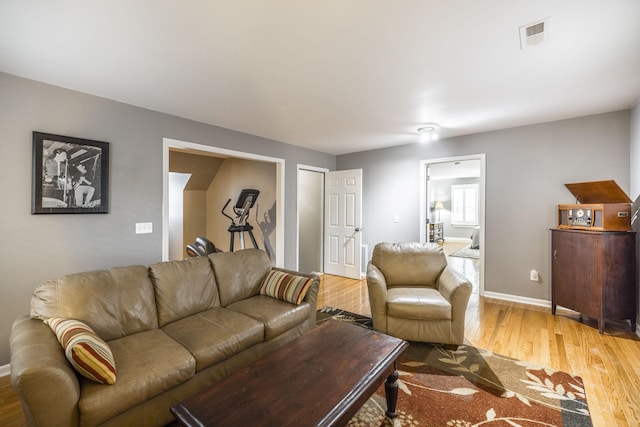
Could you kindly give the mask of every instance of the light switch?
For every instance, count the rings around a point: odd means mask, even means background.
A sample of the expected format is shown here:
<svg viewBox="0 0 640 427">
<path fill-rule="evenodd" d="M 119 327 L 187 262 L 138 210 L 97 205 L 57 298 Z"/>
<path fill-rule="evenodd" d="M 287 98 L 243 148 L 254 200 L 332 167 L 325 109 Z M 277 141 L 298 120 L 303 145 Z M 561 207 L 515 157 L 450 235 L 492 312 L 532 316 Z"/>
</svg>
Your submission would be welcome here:
<svg viewBox="0 0 640 427">
<path fill-rule="evenodd" d="M 146 223 L 136 223 L 136 234 L 145 234 L 152 233 L 152 225 L 151 221 Z"/>
</svg>

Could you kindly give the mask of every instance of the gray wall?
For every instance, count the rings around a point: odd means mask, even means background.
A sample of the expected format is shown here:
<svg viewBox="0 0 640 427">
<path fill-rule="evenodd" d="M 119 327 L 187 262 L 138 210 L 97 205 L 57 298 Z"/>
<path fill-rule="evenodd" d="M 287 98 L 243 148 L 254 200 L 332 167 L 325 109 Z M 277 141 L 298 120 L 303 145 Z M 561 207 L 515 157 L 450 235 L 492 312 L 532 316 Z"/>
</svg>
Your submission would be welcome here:
<svg viewBox="0 0 640 427">
<path fill-rule="evenodd" d="M 631 111 L 631 136 L 630 134 L 631 144 L 630 166 L 631 172 L 631 185 L 630 183 L 631 192 L 630 197 L 635 201 L 640 194 L 640 100 Z M 636 245 L 637 249 L 638 269 L 640 272 L 640 236 L 637 236 Z M 640 313 L 640 292 L 638 292 L 637 313 Z M 638 319 L 638 324 L 640 324 L 640 319 Z M 636 230 L 639 228 L 636 224 Z"/>
<path fill-rule="evenodd" d="M 550 271 L 549 264 L 550 228 L 557 225 L 557 203 L 575 203 L 575 199 L 565 187 L 565 183 L 614 179 L 628 194 L 630 185 L 630 111 L 617 112 L 441 140 L 425 144 L 416 144 L 337 156 L 337 169 L 363 168 L 363 243 L 372 248 L 377 242 L 419 240 L 419 164 L 420 160 L 486 153 L 486 212 L 485 291 L 500 293 L 545 300 L 550 299 Z M 530 282 L 528 271 L 534 268 L 541 272 L 541 283 Z M 393 214 L 399 212 L 401 219 L 399 223 L 392 223 Z M 630 198 L 635 199 L 640 188 L 636 188 Z"/>
<path fill-rule="evenodd" d="M 30 295 L 36 287 L 45 280 L 69 273 L 133 264 L 147 264 L 161 260 L 162 187 L 162 150 L 164 137 L 223 148 L 285 159 L 285 267 L 294 268 L 296 258 L 296 175 L 298 163 L 335 170 L 335 156 L 176 117 L 49 85 L 0 73 L 0 168 L 3 172 L 2 203 L 0 216 L 0 366 L 9 363 L 9 332 L 14 319 L 29 312 Z M 30 215 L 31 189 L 32 131 L 37 131 L 110 142 L 110 213 L 98 215 Z M 154 233 L 139 235 L 134 234 L 136 222 L 153 222 Z"/>
</svg>

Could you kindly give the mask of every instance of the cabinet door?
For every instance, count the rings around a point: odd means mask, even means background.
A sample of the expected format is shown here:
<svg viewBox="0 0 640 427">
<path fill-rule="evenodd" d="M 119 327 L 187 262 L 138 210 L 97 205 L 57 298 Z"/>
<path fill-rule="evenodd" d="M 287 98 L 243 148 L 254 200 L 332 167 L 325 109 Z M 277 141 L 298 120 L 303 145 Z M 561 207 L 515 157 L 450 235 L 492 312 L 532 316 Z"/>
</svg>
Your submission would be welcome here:
<svg viewBox="0 0 640 427">
<path fill-rule="evenodd" d="M 600 238 L 596 235 L 573 232 L 558 231 L 554 230 L 552 234 L 552 304 L 562 306 L 576 311 L 589 317 L 599 318 L 600 309 L 599 282 L 600 260 L 598 255 L 600 242 Z"/>
</svg>

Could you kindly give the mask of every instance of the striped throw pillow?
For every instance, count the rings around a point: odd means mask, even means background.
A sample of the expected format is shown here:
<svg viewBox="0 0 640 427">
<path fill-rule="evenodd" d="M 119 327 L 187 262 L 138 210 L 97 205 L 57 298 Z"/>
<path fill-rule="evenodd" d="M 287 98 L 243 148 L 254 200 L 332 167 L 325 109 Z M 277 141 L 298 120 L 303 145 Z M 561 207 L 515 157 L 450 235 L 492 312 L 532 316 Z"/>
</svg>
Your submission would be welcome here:
<svg viewBox="0 0 640 427">
<path fill-rule="evenodd" d="M 102 384 L 114 384 L 116 380 L 116 370 L 114 358 L 108 344 L 98 337 L 90 327 L 79 320 L 64 318 L 51 318 L 43 321 L 52 329 L 65 352 L 66 357 L 75 369 L 83 376 L 89 379 Z"/>
<path fill-rule="evenodd" d="M 276 270 L 271 270 L 264 282 L 260 291 L 261 294 L 299 305 L 306 295 L 313 281 L 312 278 L 289 274 Z"/>
</svg>

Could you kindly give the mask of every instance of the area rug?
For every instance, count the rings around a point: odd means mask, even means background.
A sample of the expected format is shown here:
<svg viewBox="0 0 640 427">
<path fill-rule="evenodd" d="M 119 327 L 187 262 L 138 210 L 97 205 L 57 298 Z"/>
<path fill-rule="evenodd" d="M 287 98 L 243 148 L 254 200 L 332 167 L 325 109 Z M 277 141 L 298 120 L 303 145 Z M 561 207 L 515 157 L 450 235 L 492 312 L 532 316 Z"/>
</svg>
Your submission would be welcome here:
<svg viewBox="0 0 640 427">
<path fill-rule="evenodd" d="M 398 364 L 399 378 L 398 415 L 393 424 L 384 414 L 385 407 L 384 386 L 380 387 L 347 425 L 354 427 L 406 426 L 423 426 L 469 427 L 474 426 L 568 426 L 575 427 L 592 426 L 582 379 L 560 371 L 538 366 L 467 345 L 459 346 L 456 351 L 446 350 L 443 346 L 411 342 L 409 347 L 401 357 Z M 318 311 L 318 323 L 333 319 L 353 323 L 363 327 L 371 327 L 371 319 L 339 309 L 325 307 Z"/>
<path fill-rule="evenodd" d="M 470 245 L 468 245 L 459 250 L 452 253 L 448 256 L 456 257 L 469 258 L 473 258 L 478 259 L 479 257 L 479 249 L 472 249 L 471 250 Z"/>
</svg>

